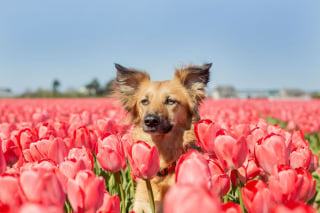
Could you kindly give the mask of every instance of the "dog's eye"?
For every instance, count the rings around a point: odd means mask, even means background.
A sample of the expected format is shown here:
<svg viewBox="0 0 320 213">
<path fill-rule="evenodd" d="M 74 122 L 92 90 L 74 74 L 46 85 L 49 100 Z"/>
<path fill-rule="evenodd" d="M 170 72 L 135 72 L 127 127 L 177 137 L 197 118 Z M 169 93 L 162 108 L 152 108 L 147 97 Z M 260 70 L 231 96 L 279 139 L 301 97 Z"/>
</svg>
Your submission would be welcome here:
<svg viewBox="0 0 320 213">
<path fill-rule="evenodd" d="M 141 102 L 141 104 L 146 106 L 147 105 L 149 104 L 149 100 L 147 99 L 142 99 Z"/>
<path fill-rule="evenodd" d="M 178 102 L 174 99 L 169 97 L 169 99 L 168 97 L 165 103 L 165 104 L 169 105 L 173 105 L 177 103 Z"/>
</svg>

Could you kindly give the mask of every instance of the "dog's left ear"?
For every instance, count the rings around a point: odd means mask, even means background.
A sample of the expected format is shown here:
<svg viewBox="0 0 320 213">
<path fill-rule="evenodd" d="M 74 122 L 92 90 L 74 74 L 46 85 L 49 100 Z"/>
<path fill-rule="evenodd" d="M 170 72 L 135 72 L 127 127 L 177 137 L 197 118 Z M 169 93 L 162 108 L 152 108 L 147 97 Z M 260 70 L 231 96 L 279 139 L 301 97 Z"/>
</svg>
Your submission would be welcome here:
<svg viewBox="0 0 320 213">
<path fill-rule="evenodd" d="M 189 66 L 181 69 L 177 69 L 175 73 L 175 79 L 176 79 L 181 82 L 184 87 L 186 87 L 192 98 L 198 103 L 203 99 L 205 98 L 205 88 L 207 84 L 209 81 L 209 71 L 212 65 L 212 63 L 208 63 L 210 64 L 204 64 L 201 66 Z"/>
</svg>

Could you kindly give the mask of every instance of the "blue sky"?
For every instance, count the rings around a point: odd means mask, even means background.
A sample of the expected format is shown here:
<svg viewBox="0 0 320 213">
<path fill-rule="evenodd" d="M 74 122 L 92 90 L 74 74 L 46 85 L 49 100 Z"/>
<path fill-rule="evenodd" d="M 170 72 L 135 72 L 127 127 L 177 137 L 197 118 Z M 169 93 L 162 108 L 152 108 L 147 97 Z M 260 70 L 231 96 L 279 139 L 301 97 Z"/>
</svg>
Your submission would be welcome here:
<svg viewBox="0 0 320 213">
<path fill-rule="evenodd" d="M 320 0 L 204 0 L 191 1 L 169 0 L 154 1 L 140 0 L 103 0 L 87 1 L 81 0 L 55 1 L 30 0 L 26 1 L 0 1 L 0 87 L 10 87 L 16 94 L 28 89 L 34 90 L 40 87 L 50 90 L 53 79 L 60 79 L 62 91 L 71 88 L 77 89 L 97 77 L 102 85 L 115 76 L 114 63 L 149 71 L 153 80 L 172 79 L 174 68 L 188 63 L 199 64 L 212 61 L 213 65 L 209 90 L 218 85 L 232 85 L 239 89 L 255 89 L 296 88 L 311 91 L 320 89 Z"/>
</svg>

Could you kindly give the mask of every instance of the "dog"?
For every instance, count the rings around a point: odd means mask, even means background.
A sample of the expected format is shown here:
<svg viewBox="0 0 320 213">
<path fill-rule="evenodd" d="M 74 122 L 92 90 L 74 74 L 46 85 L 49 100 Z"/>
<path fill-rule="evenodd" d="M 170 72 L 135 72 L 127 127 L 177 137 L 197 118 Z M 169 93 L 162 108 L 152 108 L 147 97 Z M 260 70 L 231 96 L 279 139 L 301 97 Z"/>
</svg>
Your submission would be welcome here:
<svg viewBox="0 0 320 213">
<path fill-rule="evenodd" d="M 116 84 L 116 95 L 127 112 L 131 119 L 132 124 L 134 125 L 133 136 L 134 141 L 143 141 L 158 148 L 160 160 L 160 170 L 157 176 L 151 179 L 151 183 L 153 191 L 156 208 L 156 212 L 162 212 L 162 203 L 165 195 L 168 190 L 175 182 L 175 163 L 183 153 L 190 149 L 195 147 L 196 138 L 194 132 L 194 124 L 200 120 L 198 109 L 199 105 L 206 95 L 205 89 L 209 79 L 209 70 L 213 64 L 204 64 L 200 66 L 191 65 L 176 69 L 173 80 L 162 81 L 154 82 L 150 81 L 150 77 L 146 72 L 124 67 L 118 64 L 114 64 L 117 71 Z M 137 180 L 134 204 L 133 210 L 138 213 L 143 212 L 151 212 L 146 186 L 144 180 Z"/>
</svg>

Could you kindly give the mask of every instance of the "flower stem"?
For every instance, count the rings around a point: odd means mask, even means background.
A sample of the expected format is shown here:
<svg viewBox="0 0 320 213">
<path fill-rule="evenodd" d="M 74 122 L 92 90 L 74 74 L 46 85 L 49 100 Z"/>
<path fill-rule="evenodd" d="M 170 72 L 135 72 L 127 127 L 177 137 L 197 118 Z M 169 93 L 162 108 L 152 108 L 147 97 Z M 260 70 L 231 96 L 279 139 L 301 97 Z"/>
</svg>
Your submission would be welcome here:
<svg viewBox="0 0 320 213">
<path fill-rule="evenodd" d="M 245 209 L 242 197 L 241 188 L 239 185 L 237 188 L 238 194 L 239 202 L 242 212 L 246 212 Z"/>
<path fill-rule="evenodd" d="M 151 207 L 152 213 L 155 213 L 155 206 L 153 193 L 151 184 L 149 179 L 147 179 L 145 180 L 146 184 L 148 193 L 150 205 Z"/>
<path fill-rule="evenodd" d="M 119 171 L 115 173 L 116 180 L 118 183 L 119 188 L 120 192 L 121 206 L 121 212 L 124 213 L 126 212 L 125 199 L 125 197 L 122 184 L 121 182 L 120 171 Z"/>
</svg>

